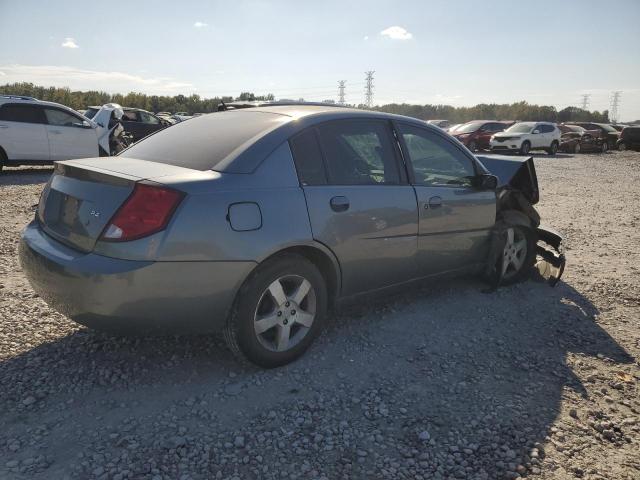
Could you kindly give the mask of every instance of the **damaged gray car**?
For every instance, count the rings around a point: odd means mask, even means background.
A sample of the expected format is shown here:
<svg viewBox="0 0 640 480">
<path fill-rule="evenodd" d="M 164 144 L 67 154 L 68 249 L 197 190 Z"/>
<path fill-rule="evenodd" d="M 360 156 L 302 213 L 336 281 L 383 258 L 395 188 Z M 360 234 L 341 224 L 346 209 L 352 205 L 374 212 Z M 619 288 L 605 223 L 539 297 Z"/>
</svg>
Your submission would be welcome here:
<svg viewBox="0 0 640 480">
<path fill-rule="evenodd" d="M 484 274 L 494 287 L 524 279 L 537 263 L 553 285 L 564 268 L 560 234 L 542 227 L 533 205 L 538 202 L 538 186 L 532 158 L 477 156 L 438 128 L 415 119 L 376 112 L 317 105 L 287 105 L 234 110 L 202 116 L 154 134 L 114 157 L 57 162 L 52 177 L 44 189 L 34 220 L 23 230 L 20 253 L 22 265 L 33 287 L 47 303 L 80 324 L 103 330 L 187 333 L 222 331 L 232 351 L 258 365 L 271 368 L 290 362 L 303 353 L 322 329 L 327 309 L 338 300 L 419 279 L 447 274 Z"/>
</svg>

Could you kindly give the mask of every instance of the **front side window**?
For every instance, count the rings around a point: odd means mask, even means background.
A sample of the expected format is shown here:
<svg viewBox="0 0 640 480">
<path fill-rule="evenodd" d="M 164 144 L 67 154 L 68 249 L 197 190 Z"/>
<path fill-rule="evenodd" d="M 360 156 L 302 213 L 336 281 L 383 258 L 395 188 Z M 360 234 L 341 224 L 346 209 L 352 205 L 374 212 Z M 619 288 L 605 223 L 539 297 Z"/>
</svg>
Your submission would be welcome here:
<svg viewBox="0 0 640 480">
<path fill-rule="evenodd" d="M 152 115 L 147 112 L 139 111 L 141 112 L 139 112 L 142 123 L 156 125 L 160 123 L 159 119 L 153 115 Z"/>
<path fill-rule="evenodd" d="M 338 185 L 383 184 L 400 184 L 399 172 L 390 130 L 387 123 L 378 121 L 349 120 L 330 122 L 319 126 L 318 129 L 330 183 Z"/>
<path fill-rule="evenodd" d="M 26 104 L 5 104 L 0 107 L 0 121 L 7 121 L 25 123 L 36 123 L 40 124 L 45 123 L 45 121 L 42 110 L 37 106 Z"/>
<path fill-rule="evenodd" d="M 507 129 L 505 132 L 512 133 L 520 133 L 524 134 L 531 133 L 534 128 L 534 124 L 530 123 L 516 123 Z"/>
<path fill-rule="evenodd" d="M 122 121 L 135 122 L 139 122 L 140 120 L 139 116 L 137 111 L 131 110 L 127 110 L 123 112 Z"/>
<path fill-rule="evenodd" d="M 78 123 L 82 123 L 82 120 L 62 110 L 45 108 L 45 114 L 47 121 L 48 125 L 71 127 Z"/>
<path fill-rule="evenodd" d="M 400 130 L 413 171 L 415 184 L 429 186 L 470 186 L 475 173 L 472 161 L 447 141 L 433 133 L 417 127 L 400 124 Z"/>
</svg>

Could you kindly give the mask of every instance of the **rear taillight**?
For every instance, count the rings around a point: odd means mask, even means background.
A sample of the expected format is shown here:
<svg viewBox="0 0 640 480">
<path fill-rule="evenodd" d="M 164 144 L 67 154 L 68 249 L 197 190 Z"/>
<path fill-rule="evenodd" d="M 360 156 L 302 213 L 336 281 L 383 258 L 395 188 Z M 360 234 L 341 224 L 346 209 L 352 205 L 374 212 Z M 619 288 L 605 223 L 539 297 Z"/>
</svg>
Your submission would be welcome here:
<svg viewBox="0 0 640 480">
<path fill-rule="evenodd" d="M 148 236 L 164 229 L 167 225 L 173 213 L 184 196 L 181 192 L 169 188 L 137 183 L 134 188 L 133 192 L 116 212 L 102 233 L 101 240 L 121 242 L 133 240 Z"/>
</svg>

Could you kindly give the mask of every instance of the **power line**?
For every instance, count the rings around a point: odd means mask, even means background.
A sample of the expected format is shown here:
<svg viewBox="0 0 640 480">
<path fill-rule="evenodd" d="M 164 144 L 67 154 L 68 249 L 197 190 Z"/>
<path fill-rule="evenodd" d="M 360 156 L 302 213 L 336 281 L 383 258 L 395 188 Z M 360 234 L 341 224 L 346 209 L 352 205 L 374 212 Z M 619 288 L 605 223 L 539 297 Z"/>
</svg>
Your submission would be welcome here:
<svg viewBox="0 0 640 480">
<path fill-rule="evenodd" d="M 611 95 L 610 108 L 610 118 L 613 123 L 617 123 L 618 119 L 618 108 L 620 103 L 621 91 L 613 91 Z"/>
<path fill-rule="evenodd" d="M 373 75 L 376 71 L 365 71 L 366 78 L 365 95 L 365 105 L 369 108 L 371 108 L 373 103 Z"/>
<path fill-rule="evenodd" d="M 591 95 L 592 94 L 583 94 L 581 95 L 582 99 L 581 108 L 584 110 L 588 110 L 589 102 Z"/>
</svg>

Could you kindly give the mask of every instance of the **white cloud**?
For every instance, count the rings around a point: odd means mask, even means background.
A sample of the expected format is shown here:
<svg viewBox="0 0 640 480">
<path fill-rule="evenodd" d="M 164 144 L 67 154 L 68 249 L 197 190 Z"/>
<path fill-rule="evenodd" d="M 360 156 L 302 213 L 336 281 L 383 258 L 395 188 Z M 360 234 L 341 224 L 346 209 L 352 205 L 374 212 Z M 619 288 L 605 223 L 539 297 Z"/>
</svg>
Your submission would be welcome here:
<svg viewBox="0 0 640 480">
<path fill-rule="evenodd" d="M 364 41 L 368 41 L 369 40 L 369 36 L 364 36 L 363 39 Z"/>
<path fill-rule="evenodd" d="M 402 27 L 398 26 L 391 26 L 380 32 L 380 35 L 385 36 L 391 39 L 398 40 L 410 40 L 413 36 L 412 34 Z"/>
<path fill-rule="evenodd" d="M 198 28 L 203 28 L 208 27 L 208 24 L 203 22 L 197 21 L 193 24 L 193 27 Z"/>
<path fill-rule="evenodd" d="M 75 49 L 79 48 L 74 38 L 70 37 L 66 37 L 64 42 L 60 45 L 65 48 Z"/>
<path fill-rule="evenodd" d="M 98 90 L 113 93 L 127 93 L 131 91 L 136 91 L 154 95 L 174 95 L 180 93 L 190 93 L 194 91 L 193 84 L 179 81 L 170 77 L 144 77 L 127 73 L 114 71 L 98 71 L 81 69 L 65 66 L 37 66 L 14 64 L 0 66 L 0 74 L 3 78 L 3 82 L 11 83 L 16 82 L 30 82 L 44 86 L 63 86 L 79 90 Z"/>
</svg>

